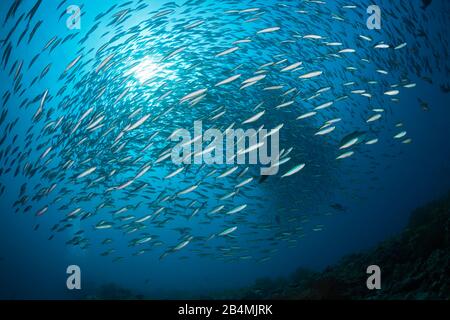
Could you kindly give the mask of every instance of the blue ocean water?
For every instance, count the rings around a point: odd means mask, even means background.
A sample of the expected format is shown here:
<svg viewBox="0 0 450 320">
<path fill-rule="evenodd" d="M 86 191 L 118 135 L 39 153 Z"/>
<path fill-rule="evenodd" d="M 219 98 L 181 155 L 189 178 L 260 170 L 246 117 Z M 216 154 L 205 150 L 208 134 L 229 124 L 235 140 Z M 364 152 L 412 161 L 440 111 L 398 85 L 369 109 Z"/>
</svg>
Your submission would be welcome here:
<svg viewBox="0 0 450 320">
<path fill-rule="evenodd" d="M 1 2 L 1 65 L 2 113 L 6 114 L 1 126 L 1 182 L 0 298 L 53 298 L 70 299 L 96 295 L 96 289 L 109 282 L 153 298 L 191 297 L 249 285 L 261 277 L 285 277 L 301 266 L 319 271 L 345 255 L 366 249 L 403 229 L 413 209 L 439 197 L 450 189 L 450 113 L 448 93 L 448 2 L 441 0 L 423 9 L 421 1 L 377 1 L 381 11 L 381 30 L 366 28 L 368 1 L 144 1 L 11 1 Z M 195 120 L 202 120 L 204 128 L 237 128 L 280 128 L 280 150 L 293 148 L 278 174 L 261 181 L 259 166 L 239 165 L 237 171 L 223 179 L 218 177 L 235 165 L 190 165 L 172 179 L 163 178 L 179 167 L 169 160 L 157 161 L 170 144 L 167 138 L 179 128 L 191 131 Z M 79 265 L 82 273 L 82 290 L 69 291 L 66 286 L 66 266 Z M 355 131 L 365 132 L 353 147 L 339 151 L 342 138 Z M 73 4 L 81 10 L 80 29 L 73 28 L 66 9 Z M 336 118 L 335 129 L 327 135 L 316 135 L 325 122 Z M 306 119 L 295 119 L 332 100 L 333 105 Z M 303 162 L 306 168 L 292 176 L 281 178 L 288 170 Z M 267 77 L 244 89 L 243 81 L 262 74 Z M 121 187 L 149 164 L 151 168 L 125 188 Z M 264 116 L 247 126 L 241 123 L 264 110 Z M 127 130 L 144 115 L 151 115 L 136 130 Z M 207 88 L 205 93 L 183 102 L 183 96 Z M 218 82 L 240 73 L 239 79 L 217 87 Z M 318 70 L 323 74 L 308 80 L 298 77 Z M 302 66 L 286 73 L 280 70 L 298 61 Z M 114 223 L 109 229 L 94 228 L 102 221 Z M 355 151 L 350 158 L 335 160 L 341 153 Z M 228 236 L 217 235 L 229 227 L 238 227 Z M 245 209 L 229 216 L 226 212 L 245 204 Z M 367 124 L 369 118 L 379 112 L 382 119 Z M 236 195 L 222 201 L 220 197 L 239 190 Z M 180 195 L 182 190 L 199 185 L 194 191 Z M 136 222 L 150 213 L 154 216 L 142 223 Z M 132 243 L 143 237 L 152 237 L 148 242 Z M 275 108 L 291 100 L 293 104 L 284 108 Z M 19 5 L 13 15 L 10 9 L 15 2 Z M 376 48 L 378 44 L 389 44 L 389 49 Z M 223 204 L 218 214 L 207 215 Z M 250 178 L 251 182 L 242 187 L 235 187 Z M 406 130 L 403 139 L 393 137 Z M 93 167 L 96 171 L 79 177 Z M 365 143 L 377 137 L 377 144 Z M 397 89 L 398 95 L 384 94 Z M 277 27 L 272 33 L 260 31 Z"/>
</svg>

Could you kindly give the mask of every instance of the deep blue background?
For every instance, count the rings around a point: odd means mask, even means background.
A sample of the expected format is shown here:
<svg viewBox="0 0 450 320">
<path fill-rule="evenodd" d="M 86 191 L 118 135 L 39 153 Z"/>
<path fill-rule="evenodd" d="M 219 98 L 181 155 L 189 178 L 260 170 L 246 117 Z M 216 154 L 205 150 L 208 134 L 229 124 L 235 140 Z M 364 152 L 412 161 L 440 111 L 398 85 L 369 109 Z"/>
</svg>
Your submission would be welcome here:
<svg viewBox="0 0 450 320">
<path fill-rule="evenodd" d="M 178 290 L 197 293 L 249 285 L 258 277 L 267 276 L 271 277 L 286 276 L 300 266 L 317 269 L 321 269 L 335 262 L 344 255 L 369 248 L 384 239 L 399 232 L 405 225 L 412 210 L 417 207 L 439 197 L 450 189 L 450 108 L 448 95 L 440 90 L 439 86 L 448 82 L 448 61 L 443 60 L 447 65 L 439 69 L 435 68 L 430 74 L 433 84 L 416 77 L 417 88 L 402 92 L 400 103 L 392 105 L 392 112 L 379 143 L 371 148 L 371 155 L 379 165 L 371 175 L 367 173 L 370 169 L 368 160 L 360 157 L 339 165 L 331 178 L 338 183 L 326 187 L 335 201 L 341 203 L 348 209 L 345 213 L 321 218 L 320 222 L 326 225 L 325 232 L 309 233 L 296 248 L 282 248 L 269 263 L 260 264 L 250 261 L 228 263 L 195 257 L 185 260 L 170 259 L 159 261 L 156 256 L 150 255 L 129 258 L 124 262 L 114 265 L 108 259 L 98 256 L 98 251 L 84 252 L 67 247 L 63 241 L 48 241 L 47 229 L 42 228 L 36 232 L 32 231 L 37 219 L 31 215 L 14 215 L 10 207 L 24 179 L 1 175 L 0 180 L 7 186 L 7 191 L 0 199 L 1 210 L 0 227 L 0 298 L 73 298 L 81 294 L 67 291 L 65 287 L 65 270 L 68 264 L 77 264 L 82 268 L 83 288 L 87 292 L 104 283 L 114 282 L 124 287 L 156 297 L 167 296 Z M 44 24 L 28 48 L 22 44 L 21 49 L 14 52 L 13 60 L 20 58 L 31 59 L 30 52 L 40 50 L 52 35 L 67 32 L 87 32 L 97 14 L 107 9 L 114 1 L 71 1 L 71 5 L 84 3 L 81 31 L 68 31 L 65 25 L 66 16 L 57 22 L 61 10 L 55 11 L 57 2 L 47 0 L 34 19 L 44 19 Z M 63 68 L 76 56 L 77 41 L 67 43 L 63 50 L 56 50 L 48 59 Z M 447 26 L 442 20 L 431 18 L 417 22 L 429 37 L 442 35 L 448 39 Z M 401 121 L 413 141 L 409 146 L 397 143 L 392 147 L 390 137 L 397 133 L 394 124 Z M 420 0 L 414 6 L 419 17 L 435 17 L 446 8 L 443 1 L 436 1 L 424 12 L 420 7 Z M 383 18 L 383 23 L 397 26 L 398 30 L 406 30 L 401 36 L 406 43 L 418 37 L 410 34 L 400 17 Z M 423 60 L 434 60 L 433 49 L 424 47 L 418 54 L 408 46 L 405 53 Z M 0 78 L 2 93 L 9 88 L 12 83 L 6 71 L 1 71 Z M 401 1 L 382 1 L 381 9 L 389 11 L 398 6 Z M 0 23 L 6 14 L 11 1 L 1 1 Z M 430 109 L 427 113 L 419 107 L 418 97 L 428 102 Z M 46 77 L 40 88 L 51 87 L 55 77 Z M 366 35 L 383 38 L 383 31 L 370 31 L 366 29 Z M 364 197 L 357 201 L 348 195 L 358 189 Z M 2 28 L 0 38 L 4 37 L 12 25 L 11 21 Z M 445 45 L 434 41 L 435 49 L 447 52 Z M 298 183 L 297 188 L 289 191 L 294 195 L 302 193 L 302 185 Z M 25 116 L 31 110 L 21 110 L 9 116 Z M 364 30 L 365 20 L 354 20 L 360 30 Z M 357 30 L 348 30 L 348 38 L 357 38 Z M 269 209 L 273 199 L 263 189 Z M 356 10 L 365 17 L 365 5 Z M 317 203 L 318 208 L 328 208 L 328 203 Z M 236 5 L 240 8 L 251 7 L 252 3 Z M 27 9 L 31 7 L 33 1 L 25 0 Z M 151 1 L 157 11 L 159 1 Z M 384 152 L 389 152 L 393 157 L 385 157 Z M 412 14 L 404 11 L 404 18 Z M 343 192 L 342 186 L 346 187 L 349 193 Z M 29 74 L 25 74 L 26 79 L 34 77 Z M 313 29 L 303 33 L 314 33 Z M 24 10 L 24 3 L 18 10 Z M 344 6 L 346 1 L 338 1 Z M 275 200 L 283 202 L 283 197 Z M 361 104 L 367 103 L 361 98 Z M 150 279 L 146 285 L 144 279 Z"/>
</svg>

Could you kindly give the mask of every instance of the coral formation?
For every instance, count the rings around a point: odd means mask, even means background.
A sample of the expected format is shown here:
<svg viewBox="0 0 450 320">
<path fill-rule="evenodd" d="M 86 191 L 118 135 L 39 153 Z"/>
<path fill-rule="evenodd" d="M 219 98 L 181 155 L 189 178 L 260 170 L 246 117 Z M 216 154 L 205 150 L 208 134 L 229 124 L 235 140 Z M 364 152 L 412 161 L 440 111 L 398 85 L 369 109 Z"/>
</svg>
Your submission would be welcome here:
<svg viewBox="0 0 450 320">
<path fill-rule="evenodd" d="M 329 267 L 322 272 L 314 272 L 300 268 L 287 279 L 278 281 L 267 279 L 260 279 L 252 286 L 234 293 L 229 292 L 220 298 L 247 299 L 308 299 L 312 300 L 331 299 L 341 299 L 422 300 L 427 299 L 446 300 L 450 299 L 450 252 L 449 247 L 450 193 L 446 197 L 415 210 L 411 216 L 407 228 L 399 235 L 383 242 L 375 248 L 365 253 L 355 254 L 344 257 L 338 264 Z M 379 265 L 382 270 L 382 290 L 368 290 L 366 284 L 367 277 L 366 268 L 370 265 Z"/>
</svg>

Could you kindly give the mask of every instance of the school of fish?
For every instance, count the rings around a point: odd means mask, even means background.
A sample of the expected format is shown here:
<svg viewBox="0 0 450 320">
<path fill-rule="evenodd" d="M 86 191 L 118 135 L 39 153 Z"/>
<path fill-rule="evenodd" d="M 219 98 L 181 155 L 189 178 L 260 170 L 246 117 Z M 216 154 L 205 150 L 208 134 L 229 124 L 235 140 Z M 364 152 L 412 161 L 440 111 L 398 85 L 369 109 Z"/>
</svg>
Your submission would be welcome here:
<svg viewBox="0 0 450 320">
<path fill-rule="evenodd" d="M 436 41 L 448 43 L 443 35 L 428 35 L 412 22 L 423 18 L 424 9 L 415 10 L 413 2 L 399 1 L 398 12 L 383 11 L 384 20 L 408 12 L 409 17 L 402 29 L 393 23 L 385 23 L 379 32 L 366 29 L 367 4 L 360 1 L 217 1 L 199 0 L 173 1 L 158 5 L 146 0 L 112 1 L 108 9 L 90 18 L 85 6 L 81 6 L 81 30 L 71 30 L 66 27 L 68 2 L 12 0 L 5 14 L 0 41 L 1 71 L 8 82 L 2 84 L 2 109 L 0 117 L 0 201 L 4 202 L 6 194 L 14 194 L 11 212 L 30 215 L 35 219 L 35 229 L 45 233 L 50 241 L 63 241 L 69 246 L 93 251 L 114 261 L 120 261 L 134 255 L 153 254 L 160 258 L 197 256 L 229 261 L 244 260 L 269 261 L 282 246 L 297 247 L 308 233 L 324 230 L 320 217 L 345 211 L 345 206 L 331 201 L 333 191 L 359 165 L 349 166 L 349 161 L 364 161 L 374 167 L 381 161 L 370 154 L 373 147 L 381 141 L 387 145 L 386 157 L 393 157 L 414 140 L 404 123 L 393 116 L 392 109 L 422 81 L 432 81 L 429 76 L 441 61 L 448 61 L 448 53 L 433 47 Z M 273 165 L 280 169 L 275 176 L 260 176 L 259 165 L 195 164 L 174 164 L 170 157 L 174 143 L 170 138 L 179 128 L 192 129 L 194 121 L 202 120 L 203 129 L 216 128 L 222 131 L 233 128 L 273 129 L 280 132 L 280 155 Z M 435 52 L 435 62 L 420 57 L 424 47 Z M 42 18 L 47 8 L 56 9 L 61 15 Z M 20 187 L 10 190 L 6 181 L 20 181 Z M 343 192 L 353 193 L 357 186 L 342 188 Z M 61 25 L 61 30 L 55 31 L 51 24 Z M 36 37 L 48 39 L 40 45 Z"/>
</svg>

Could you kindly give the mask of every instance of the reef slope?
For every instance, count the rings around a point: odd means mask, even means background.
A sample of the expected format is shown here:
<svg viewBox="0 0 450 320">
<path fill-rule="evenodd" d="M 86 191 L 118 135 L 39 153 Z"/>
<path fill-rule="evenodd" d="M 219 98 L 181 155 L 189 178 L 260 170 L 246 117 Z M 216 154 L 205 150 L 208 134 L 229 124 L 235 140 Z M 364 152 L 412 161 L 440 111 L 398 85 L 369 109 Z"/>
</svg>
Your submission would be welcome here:
<svg viewBox="0 0 450 320">
<path fill-rule="evenodd" d="M 252 286 L 233 293 L 224 294 L 221 298 L 260 299 L 308 299 L 312 300 L 329 299 L 381 299 L 385 300 L 398 299 L 402 300 L 419 299 L 431 299 L 448 300 L 450 296 L 450 282 L 449 278 L 450 264 L 449 236 L 450 208 L 450 193 L 439 201 L 435 201 L 415 210 L 411 215 L 407 228 L 399 235 L 387 240 L 368 252 L 346 256 L 338 264 L 329 267 L 322 272 L 314 272 L 300 268 L 287 279 L 260 279 Z M 367 290 L 366 283 L 368 276 L 365 271 L 369 265 L 379 265 L 382 272 L 381 282 L 382 286 L 381 290 Z"/>
</svg>

